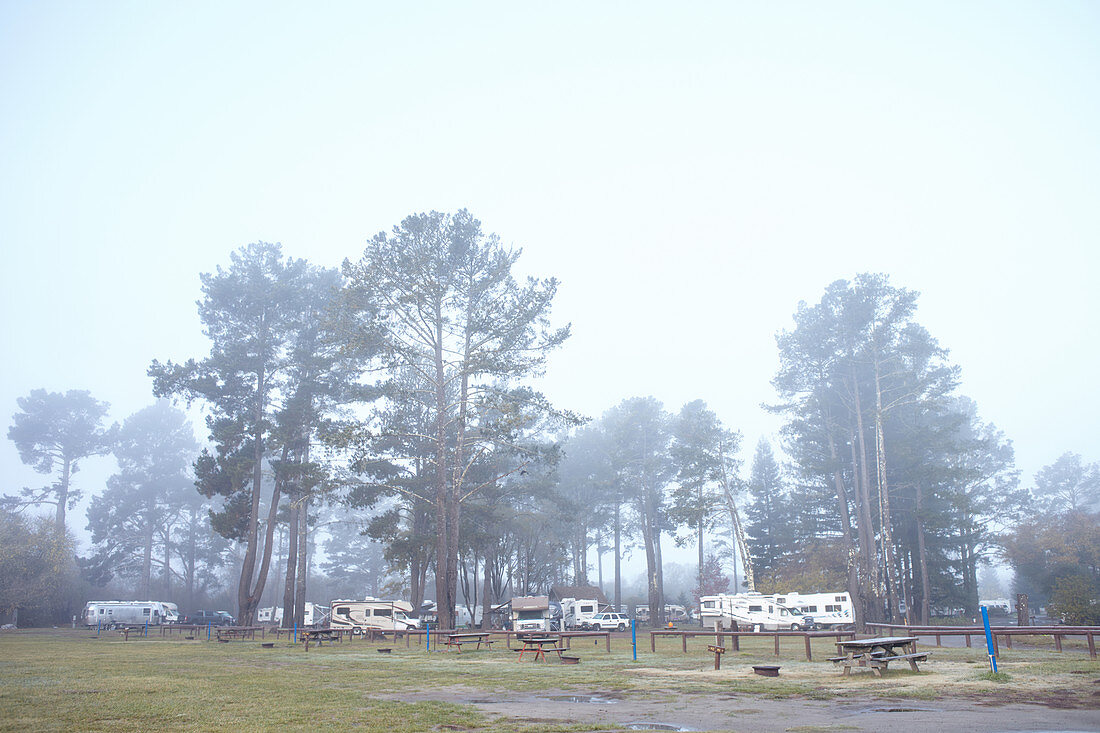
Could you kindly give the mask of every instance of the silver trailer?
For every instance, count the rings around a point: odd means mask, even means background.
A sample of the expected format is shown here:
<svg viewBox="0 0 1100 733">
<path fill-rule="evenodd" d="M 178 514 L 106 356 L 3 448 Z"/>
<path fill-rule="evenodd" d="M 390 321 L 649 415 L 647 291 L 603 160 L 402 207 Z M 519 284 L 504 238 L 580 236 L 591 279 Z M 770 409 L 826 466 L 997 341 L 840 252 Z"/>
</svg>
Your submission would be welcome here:
<svg viewBox="0 0 1100 733">
<path fill-rule="evenodd" d="M 91 601 L 86 604 L 82 617 L 85 625 L 89 627 L 108 628 L 131 625 L 144 625 L 157 626 L 178 621 L 178 614 L 166 602 L 152 601 Z"/>
</svg>

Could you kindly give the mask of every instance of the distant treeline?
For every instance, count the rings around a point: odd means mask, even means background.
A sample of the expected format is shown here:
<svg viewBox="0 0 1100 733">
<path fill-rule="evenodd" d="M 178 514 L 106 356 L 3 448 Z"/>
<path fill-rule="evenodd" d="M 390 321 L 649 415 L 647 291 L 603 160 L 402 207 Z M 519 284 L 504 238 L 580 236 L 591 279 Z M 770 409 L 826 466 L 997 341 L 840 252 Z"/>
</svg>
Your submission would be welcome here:
<svg viewBox="0 0 1100 733">
<path fill-rule="evenodd" d="M 112 593 L 176 601 L 186 608 L 233 598 L 239 622 L 250 625 L 265 597 L 283 606 L 285 623 L 301 622 L 308 593 L 401 595 L 417 605 L 433 594 L 443 626 L 453 626 L 456 605 L 485 609 L 512 596 L 544 592 L 553 584 L 603 582 L 606 554 L 614 603 L 623 603 L 620 558 L 633 547 L 645 552 L 649 609 L 665 606 L 662 550 L 671 541 L 698 549 L 697 595 L 743 588 L 765 591 L 850 591 L 860 621 L 909 618 L 921 623 L 950 610 L 977 611 L 980 567 L 1004 559 L 1016 570 L 1016 588 L 1072 620 L 1096 620 L 1100 561 L 1100 466 L 1066 453 L 1021 488 L 1010 441 L 958 392 L 959 373 L 946 352 L 916 320 L 917 294 L 870 273 L 831 283 L 818 304 L 798 304 L 793 328 L 779 332 L 775 411 L 785 419 L 779 459 L 769 442 L 760 441 L 745 472 L 741 435 L 698 399 L 670 412 L 654 397 L 628 398 L 591 421 L 560 408 L 528 385 L 571 332 L 550 320 L 557 280 L 515 277 L 520 251 L 505 247 L 467 212 L 415 214 L 371 240 L 360 258 L 334 270 L 285 256 L 279 244 L 253 243 L 232 253 L 229 267 L 201 275 L 200 316 L 210 351 L 181 363 L 153 361 L 148 371 L 159 401 L 115 426 L 104 426 L 109 407 L 86 392 L 34 390 L 20 402 L 8 434 L 26 463 L 51 478 L 47 485 L 6 496 L 0 520 L 0 610 L 44 623 L 65 621 L 92 595 Z M 66 513 L 81 496 L 72 479 L 83 459 L 112 452 L 119 470 L 92 499 L 87 518 L 95 551 L 76 558 Z M 201 405 L 209 439 L 201 452 L 185 415 L 170 400 Z M 53 518 L 32 520 L 21 511 L 52 504 Z M 319 567 L 313 567 L 318 538 L 326 542 Z"/>
</svg>

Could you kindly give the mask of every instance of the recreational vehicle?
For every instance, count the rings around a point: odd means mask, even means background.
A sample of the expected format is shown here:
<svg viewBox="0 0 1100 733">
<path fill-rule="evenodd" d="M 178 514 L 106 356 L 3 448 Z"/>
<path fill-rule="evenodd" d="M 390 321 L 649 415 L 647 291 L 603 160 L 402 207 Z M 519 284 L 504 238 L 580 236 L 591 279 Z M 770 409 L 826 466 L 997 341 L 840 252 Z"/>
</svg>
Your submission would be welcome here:
<svg viewBox="0 0 1100 733">
<path fill-rule="evenodd" d="M 307 601 L 304 607 L 304 616 L 303 625 L 308 626 L 318 626 L 323 624 L 329 609 Z M 257 623 L 262 624 L 282 624 L 284 614 L 281 606 L 260 608 L 257 613 Z"/>
<path fill-rule="evenodd" d="M 178 622 L 178 611 L 170 610 L 165 603 L 156 601 L 93 601 L 86 604 L 82 616 L 85 625 L 91 627 L 112 627 L 128 625 L 159 625 Z"/>
<path fill-rule="evenodd" d="M 599 601 L 592 599 L 584 599 L 564 598 L 561 602 L 564 629 L 569 630 L 589 630 L 593 616 L 601 611 Z M 609 606 L 602 610 L 610 610 Z"/>
<path fill-rule="evenodd" d="M 801 630 L 812 625 L 814 620 L 805 618 L 802 614 L 778 603 L 776 596 L 756 593 L 743 593 L 731 595 L 721 594 L 714 596 L 702 596 L 701 601 L 701 618 L 705 627 L 711 627 L 716 630 L 733 628 L 734 624 L 760 631 L 791 630 Z"/>
<path fill-rule="evenodd" d="M 804 616 L 812 617 L 814 626 L 825 628 L 835 628 L 854 624 L 854 607 L 850 595 L 846 592 L 802 594 L 797 593 L 775 594 L 776 603 L 786 607 L 793 613 Z"/>
<path fill-rule="evenodd" d="M 392 601 L 372 598 L 361 600 L 333 600 L 331 606 L 330 628 L 350 629 L 354 632 L 369 629 L 392 630 L 404 630 L 420 628 L 420 620 L 409 616 L 413 608 L 408 602 L 396 600 Z"/>
<path fill-rule="evenodd" d="M 535 596 L 533 597 L 515 597 L 511 599 L 511 626 L 514 631 L 551 631 L 551 623 L 550 605 L 548 596 Z"/>
</svg>

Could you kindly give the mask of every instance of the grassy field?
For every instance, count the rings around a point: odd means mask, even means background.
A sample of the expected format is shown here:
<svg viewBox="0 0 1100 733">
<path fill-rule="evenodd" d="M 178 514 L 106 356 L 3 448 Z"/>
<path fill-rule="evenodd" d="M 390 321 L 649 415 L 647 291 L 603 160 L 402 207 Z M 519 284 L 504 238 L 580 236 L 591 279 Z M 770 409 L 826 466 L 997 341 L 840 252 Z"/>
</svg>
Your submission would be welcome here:
<svg viewBox="0 0 1100 733">
<path fill-rule="evenodd" d="M 919 700 L 980 698 L 987 704 L 1060 700 L 1070 707 L 1096 707 L 1100 665 L 1077 651 L 1060 654 L 1044 650 L 1002 650 L 1001 675 L 990 677 L 983 649 L 936 649 L 919 674 L 904 666 L 879 678 L 864 673 L 842 678 L 827 661 L 804 662 L 801 641 L 790 641 L 777 662 L 769 639 L 744 640 L 741 653 L 726 653 L 721 671 L 716 673 L 704 639 L 691 640 L 688 655 L 681 652 L 678 640 L 658 640 L 658 653 L 649 653 L 647 637 L 637 662 L 632 661 L 629 638 L 615 638 L 609 655 L 601 642 L 577 641 L 574 646 L 580 665 L 518 662 L 508 650 L 427 653 L 421 646 L 398 644 L 388 656 L 375 651 L 381 644 L 355 640 L 306 651 L 284 640 L 271 649 L 261 648 L 259 640 L 224 643 L 156 637 L 125 642 L 115 634 L 60 630 L 0 633 L 0 730 L 213 730 L 258 731 L 357 727 L 392 732 L 434 730 L 614 730 L 607 722 L 533 720 L 520 708 L 512 715 L 486 712 L 480 704 L 518 695 L 534 701 L 566 693 L 607 694 L 624 699 L 685 701 L 704 706 L 717 695 L 742 694 L 768 700 L 813 700 L 860 697 Z M 779 679 L 752 675 L 751 664 L 782 664 Z M 814 659 L 824 660 L 834 652 L 829 641 L 815 641 Z"/>
</svg>

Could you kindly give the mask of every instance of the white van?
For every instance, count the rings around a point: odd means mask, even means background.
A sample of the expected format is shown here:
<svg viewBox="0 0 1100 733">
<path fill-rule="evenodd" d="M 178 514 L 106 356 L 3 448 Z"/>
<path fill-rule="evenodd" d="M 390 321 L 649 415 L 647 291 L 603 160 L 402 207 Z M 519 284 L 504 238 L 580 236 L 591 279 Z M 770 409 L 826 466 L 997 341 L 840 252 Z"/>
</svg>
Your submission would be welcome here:
<svg viewBox="0 0 1100 733">
<path fill-rule="evenodd" d="M 408 616 L 412 611 L 412 605 L 404 601 L 391 601 L 372 598 L 361 600 L 334 600 L 331 604 L 331 614 L 329 626 L 334 629 L 349 629 L 361 631 L 368 629 L 393 630 L 406 630 L 420 628 L 421 620 Z"/>
</svg>

